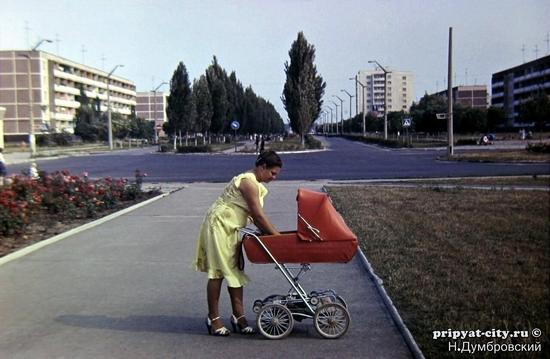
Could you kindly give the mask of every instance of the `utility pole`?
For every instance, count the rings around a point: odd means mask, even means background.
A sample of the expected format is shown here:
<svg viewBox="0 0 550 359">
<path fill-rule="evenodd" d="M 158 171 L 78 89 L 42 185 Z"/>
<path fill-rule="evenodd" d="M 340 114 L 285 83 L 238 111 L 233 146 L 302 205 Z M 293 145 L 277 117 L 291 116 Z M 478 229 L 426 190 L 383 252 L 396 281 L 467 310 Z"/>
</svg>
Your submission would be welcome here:
<svg viewBox="0 0 550 359">
<path fill-rule="evenodd" d="M 448 127 L 448 156 L 451 157 L 454 155 L 454 150 L 453 127 L 453 105 L 452 82 L 452 27 L 450 27 L 449 30 L 448 58 L 448 89 L 447 93 L 448 103 L 447 117 Z"/>
</svg>

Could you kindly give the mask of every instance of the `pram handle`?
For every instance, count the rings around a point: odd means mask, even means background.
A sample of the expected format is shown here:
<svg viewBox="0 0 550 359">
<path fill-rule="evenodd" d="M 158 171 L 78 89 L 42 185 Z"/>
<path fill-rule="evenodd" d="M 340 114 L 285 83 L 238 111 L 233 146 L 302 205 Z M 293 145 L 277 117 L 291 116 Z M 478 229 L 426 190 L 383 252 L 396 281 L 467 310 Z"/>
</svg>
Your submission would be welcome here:
<svg viewBox="0 0 550 359">
<path fill-rule="evenodd" d="M 307 227 L 313 234 L 318 240 L 323 241 L 323 240 L 319 233 L 320 233 L 320 230 L 316 228 L 309 224 L 305 218 L 303 218 L 298 212 L 298 218 L 302 220 L 305 223 Z"/>
</svg>

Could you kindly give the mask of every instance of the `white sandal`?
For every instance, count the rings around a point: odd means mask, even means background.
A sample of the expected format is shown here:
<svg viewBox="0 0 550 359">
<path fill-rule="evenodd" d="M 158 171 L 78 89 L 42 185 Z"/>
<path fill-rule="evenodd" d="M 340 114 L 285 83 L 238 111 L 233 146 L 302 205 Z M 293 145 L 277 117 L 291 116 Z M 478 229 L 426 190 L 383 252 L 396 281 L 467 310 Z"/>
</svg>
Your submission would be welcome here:
<svg viewBox="0 0 550 359">
<path fill-rule="evenodd" d="M 213 322 L 221 318 L 219 316 L 215 318 L 211 319 L 207 316 L 206 319 L 206 324 L 208 331 L 209 335 L 220 336 L 228 336 L 230 335 L 230 331 L 224 326 L 218 329 L 214 330 L 213 330 L 212 326 L 212 322 Z"/>
<path fill-rule="evenodd" d="M 232 314 L 231 321 L 234 332 L 239 332 L 237 333 L 248 335 L 255 334 L 255 330 L 250 326 L 245 326 L 247 327 L 241 328 L 238 324 L 238 320 L 245 317 L 245 315 L 243 315 L 239 317 L 238 318 L 233 315 Z"/>
</svg>

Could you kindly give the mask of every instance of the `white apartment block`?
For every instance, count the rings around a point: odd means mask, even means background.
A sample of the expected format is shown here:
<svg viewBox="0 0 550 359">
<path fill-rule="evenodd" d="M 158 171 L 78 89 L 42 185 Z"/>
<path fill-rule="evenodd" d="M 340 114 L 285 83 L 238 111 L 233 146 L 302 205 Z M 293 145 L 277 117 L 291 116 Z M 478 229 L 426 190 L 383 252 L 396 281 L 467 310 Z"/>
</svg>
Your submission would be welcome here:
<svg viewBox="0 0 550 359">
<path fill-rule="evenodd" d="M 137 102 L 136 109 L 136 116 L 138 117 L 155 123 L 155 127 L 160 126 L 167 121 L 166 110 L 168 93 L 159 91 L 150 91 L 146 92 L 137 92 L 136 101 Z"/>
<path fill-rule="evenodd" d="M 109 79 L 109 89 L 111 108 L 112 113 L 118 113 L 124 116 L 129 116 L 136 105 L 136 88 L 132 81 L 113 75 L 108 78 L 108 73 L 43 51 L 13 50 L 0 50 L 0 106 L 6 108 L 4 123 L 4 129 L 6 138 L 22 139 L 30 133 L 31 116 L 35 133 L 40 133 L 45 131 L 56 132 L 66 131 L 72 133 L 74 129 L 74 118 L 77 110 L 80 106 L 79 100 L 82 88 L 91 103 L 98 98 L 100 103 L 100 111 L 107 112 L 107 83 Z"/>
<path fill-rule="evenodd" d="M 384 116 L 384 111 L 385 91 L 387 91 L 387 108 L 388 112 L 409 111 L 415 97 L 414 88 L 414 77 L 411 72 L 394 70 L 386 68 L 387 72 L 386 85 L 384 82 L 384 72 L 380 69 L 359 71 L 356 77 L 357 113 L 365 111 L 365 113 L 374 112 L 378 113 L 379 118 Z M 366 101 L 362 100 L 365 95 Z"/>
</svg>

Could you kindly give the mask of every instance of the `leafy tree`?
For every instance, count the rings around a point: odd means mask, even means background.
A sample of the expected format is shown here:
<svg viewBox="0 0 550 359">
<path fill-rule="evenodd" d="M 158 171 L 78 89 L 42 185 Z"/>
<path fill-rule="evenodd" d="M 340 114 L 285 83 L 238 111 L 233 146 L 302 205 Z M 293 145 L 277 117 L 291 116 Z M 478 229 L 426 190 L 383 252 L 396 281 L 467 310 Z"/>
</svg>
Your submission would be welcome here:
<svg viewBox="0 0 550 359">
<path fill-rule="evenodd" d="M 181 131 L 186 132 L 194 129 L 195 113 L 195 105 L 193 100 L 189 77 L 185 65 L 181 61 L 175 70 L 170 83 L 170 94 L 167 99 L 167 105 L 166 112 L 168 119 L 168 124 L 167 129 L 170 134 L 175 135 Z"/>
<path fill-rule="evenodd" d="M 206 77 L 208 84 L 209 91 L 211 96 L 213 108 L 213 112 L 210 129 L 211 132 L 218 134 L 222 133 L 227 122 L 227 115 L 229 106 L 227 99 L 227 95 L 225 87 L 225 81 L 226 73 L 220 66 L 217 61 L 217 58 L 214 56 L 212 64 L 206 69 Z"/>
<path fill-rule="evenodd" d="M 445 132 L 447 128 L 447 121 L 435 118 L 437 113 L 447 113 L 447 101 L 446 97 L 438 95 L 431 95 L 425 94 L 418 103 L 414 103 L 411 107 L 410 113 L 413 120 L 413 125 L 415 130 L 421 132 L 435 133 L 436 132 Z"/>
<path fill-rule="evenodd" d="M 404 118 L 408 116 L 407 115 L 404 111 L 400 111 L 396 112 L 389 112 L 388 115 L 388 132 L 391 132 L 396 133 L 403 130 L 403 124 Z"/>
<path fill-rule="evenodd" d="M 455 132 L 462 133 L 467 133 L 486 132 L 487 128 L 487 117 L 486 110 L 479 109 L 475 108 L 467 107 L 458 104 L 453 107 L 453 128 Z"/>
<path fill-rule="evenodd" d="M 211 123 L 213 114 L 213 108 L 212 101 L 209 89 L 207 80 L 205 75 L 202 75 L 199 79 L 194 81 L 193 86 L 193 93 L 196 110 L 197 117 L 196 118 L 196 126 L 195 130 L 205 134 L 210 128 Z"/>
<path fill-rule="evenodd" d="M 321 76 L 317 74 L 317 70 L 314 64 L 315 56 L 315 47 L 307 42 L 303 32 L 299 32 L 297 38 L 293 43 L 289 52 L 290 62 L 285 62 L 286 81 L 284 87 L 281 99 L 288 114 L 291 126 L 294 131 L 300 135 L 302 146 L 304 145 L 304 137 L 310 129 L 314 121 L 319 115 L 323 101 L 322 98 L 326 85 Z"/>
<path fill-rule="evenodd" d="M 75 119 L 75 127 L 74 131 L 76 135 L 81 137 L 83 141 L 94 142 L 100 139 L 106 139 L 105 117 L 101 115 L 100 108 L 100 101 L 97 97 L 95 100 L 90 100 L 86 94 L 82 86 L 80 89 L 80 94 L 76 100 L 80 102 L 80 107 L 76 110 Z"/>
<path fill-rule="evenodd" d="M 501 126 L 505 124 L 505 117 L 504 110 L 501 108 L 492 106 L 488 108 L 487 113 L 487 130 L 490 131 L 495 131 L 498 126 Z"/>
<path fill-rule="evenodd" d="M 535 124 L 535 130 L 542 131 L 545 126 L 550 124 L 550 101 L 549 96 L 543 91 L 539 91 L 520 107 L 520 118 L 525 122 L 530 122 Z"/>
</svg>

